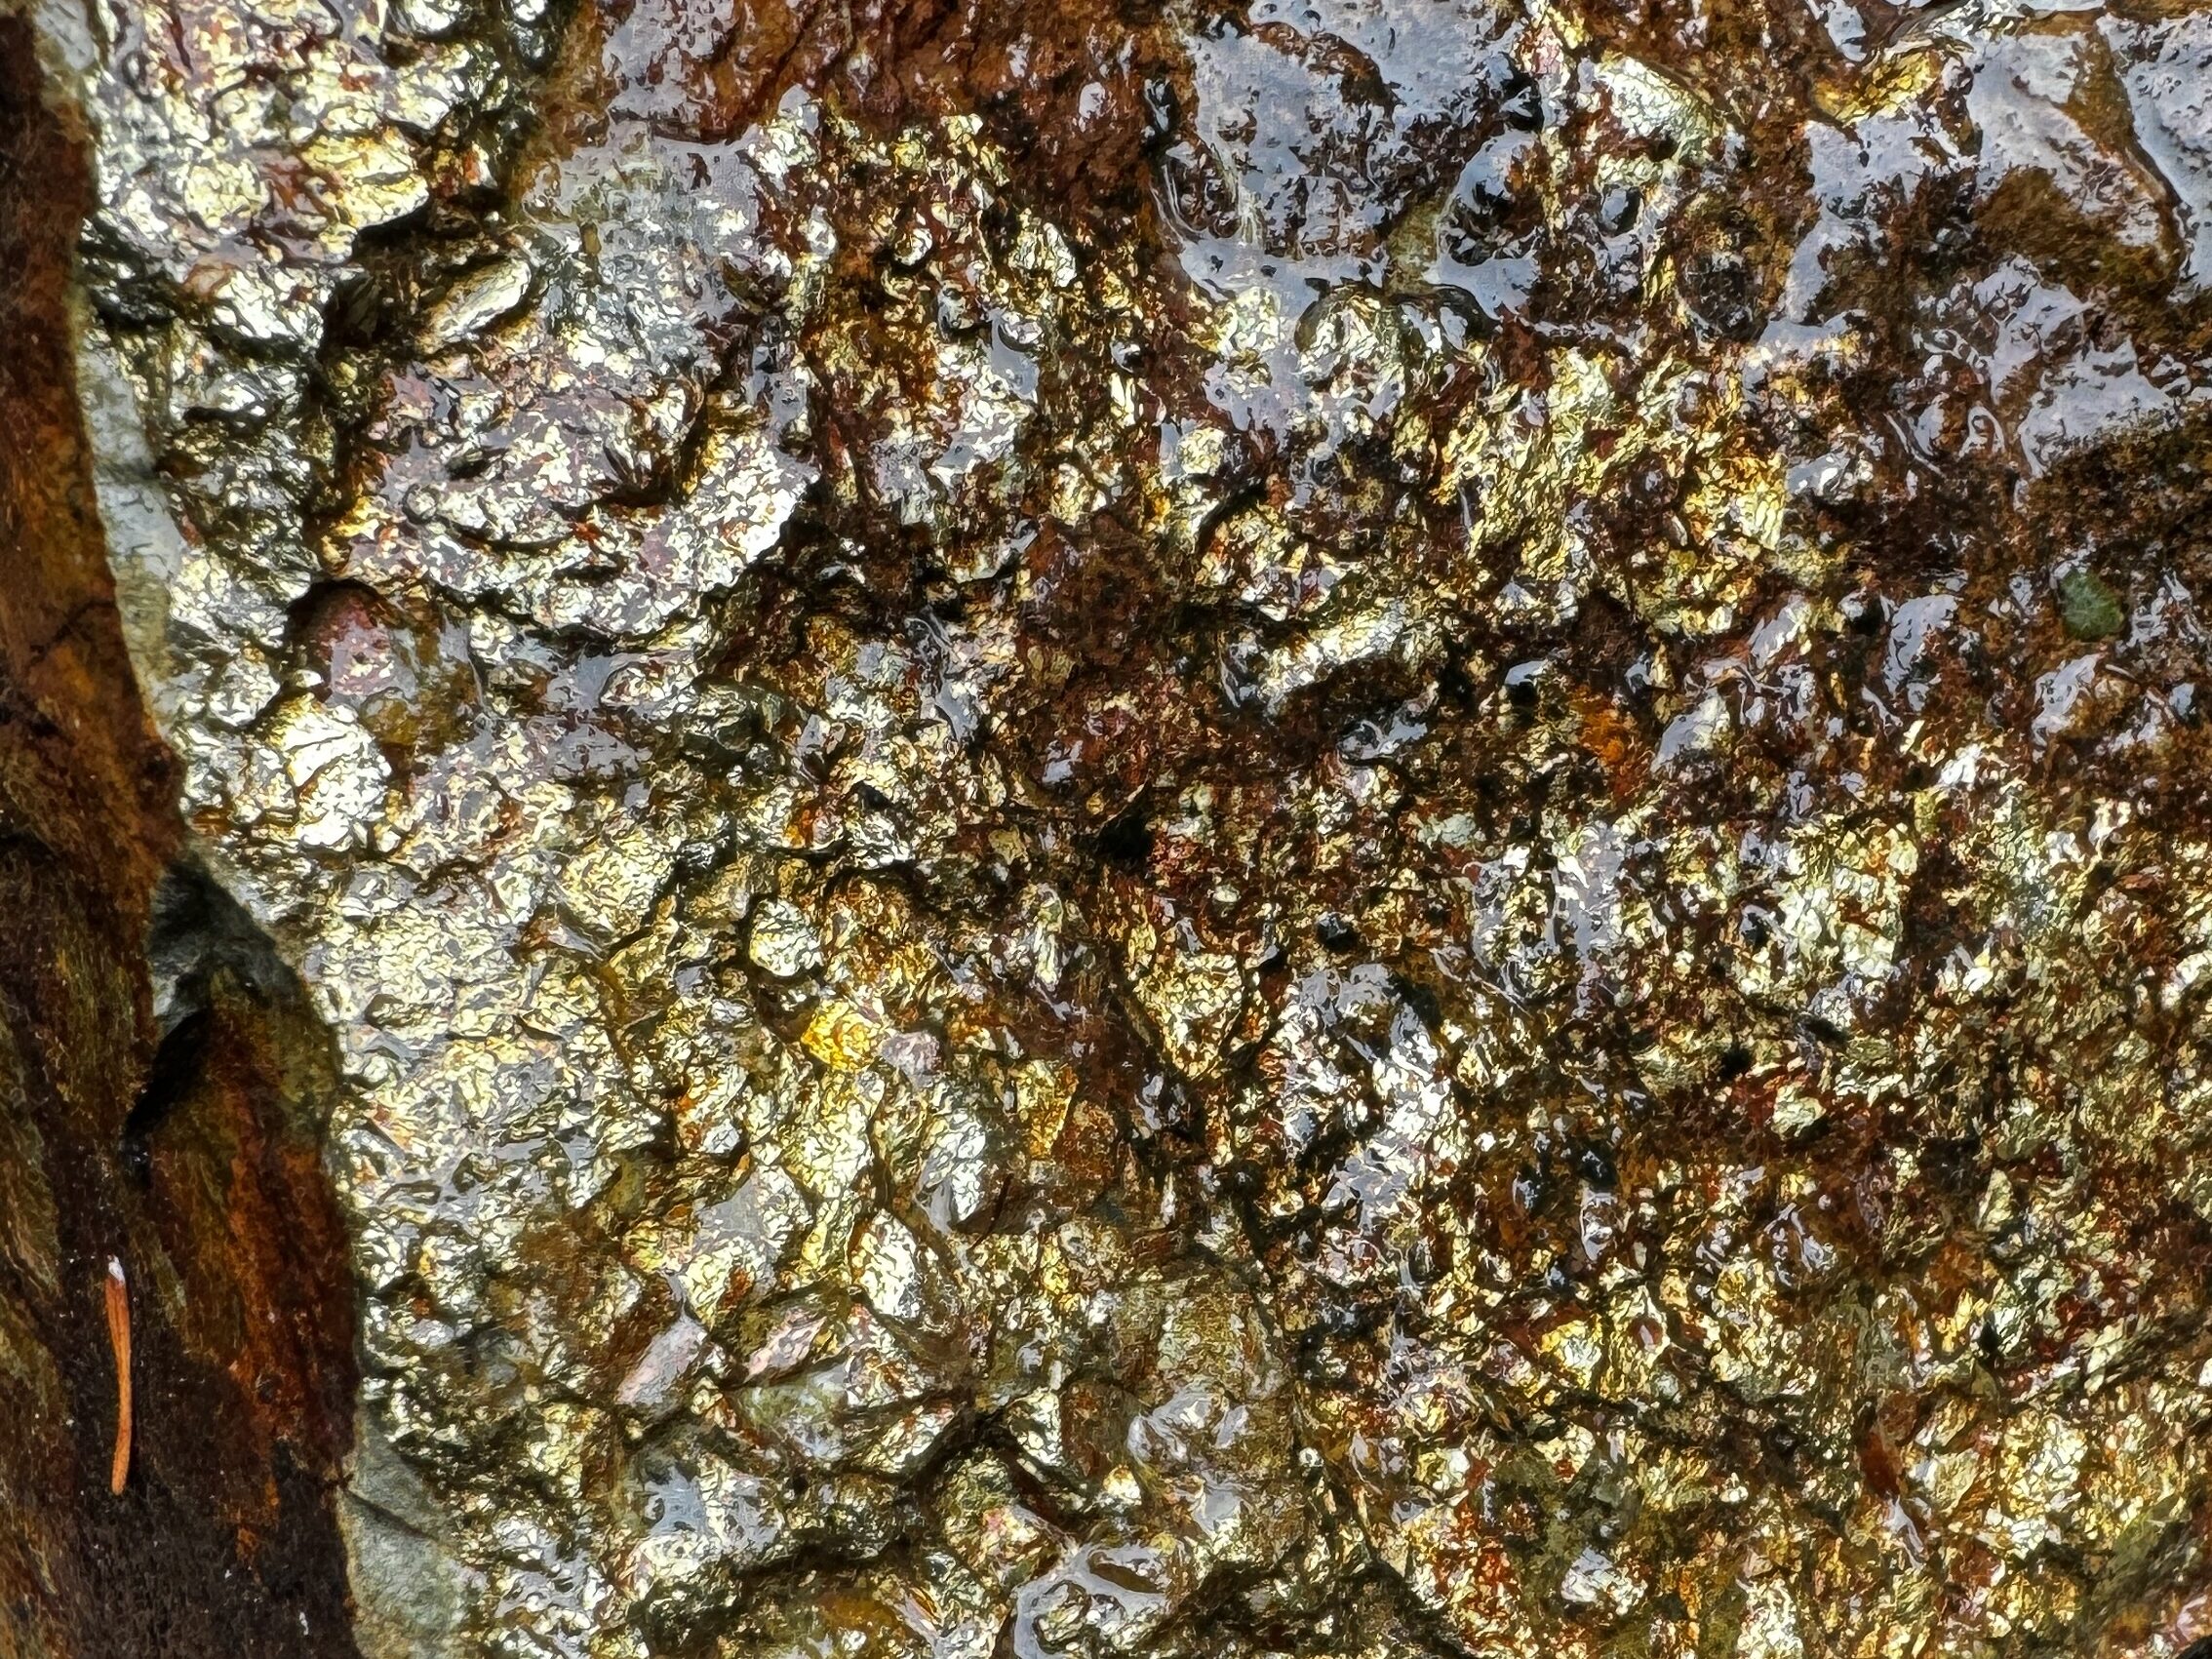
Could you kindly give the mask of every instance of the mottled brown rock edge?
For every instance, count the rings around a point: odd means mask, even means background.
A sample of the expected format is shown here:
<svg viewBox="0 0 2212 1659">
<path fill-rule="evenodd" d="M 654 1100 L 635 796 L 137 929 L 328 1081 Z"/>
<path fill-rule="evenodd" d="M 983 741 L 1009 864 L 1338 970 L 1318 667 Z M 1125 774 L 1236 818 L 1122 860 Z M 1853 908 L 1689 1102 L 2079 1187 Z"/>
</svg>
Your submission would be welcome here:
<svg viewBox="0 0 2212 1659">
<path fill-rule="evenodd" d="M 283 984 L 246 962 L 205 891 L 183 872 L 172 760 L 148 725 L 124 647 L 73 383 L 70 318 L 74 254 L 90 181 L 73 122 L 45 99 L 32 23 L 0 8 L 0 546 L 8 562 L 0 585 L 0 1656 L 10 1659 L 336 1655 L 355 1653 L 334 1497 L 354 1397 L 353 1315 L 343 1238 L 311 1129 L 318 1036 Z M 136 1449 L 125 1492 L 106 1490 L 116 1397 L 101 1281 L 110 1254 L 125 1262 L 132 1284 Z M 155 1013 L 151 930 L 183 981 L 165 1033 Z"/>
</svg>

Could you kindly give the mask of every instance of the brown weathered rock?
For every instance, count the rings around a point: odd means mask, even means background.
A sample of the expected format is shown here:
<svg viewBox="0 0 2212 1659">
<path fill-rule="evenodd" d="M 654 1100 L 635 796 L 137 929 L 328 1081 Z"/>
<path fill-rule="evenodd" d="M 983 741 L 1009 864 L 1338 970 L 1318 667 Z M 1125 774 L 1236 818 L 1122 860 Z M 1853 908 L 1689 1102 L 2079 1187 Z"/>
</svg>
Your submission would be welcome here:
<svg viewBox="0 0 2212 1659">
<path fill-rule="evenodd" d="M 257 990 L 219 966 L 204 993 L 210 1012 L 158 1040 L 148 935 L 188 964 L 210 931 L 178 911 L 190 886 L 169 873 L 181 846 L 174 765 L 144 717 L 122 640 L 76 398 L 70 307 L 77 235 L 90 200 L 82 141 L 45 99 L 28 22 L 0 15 L 0 542 L 7 568 L 0 585 L 0 1652 L 12 1659 L 176 1659 L 176 1655 L 335 1655 L 354 1651 L 332 1487 L 351 1434 L 351 1278 L 310 1111 L 329 1086 L 310 1061 L 324 1040 L 281 978 Z M 109 1256 L 128 1264 L 135 1361 L 135 1454 L 122 1495 L 107 1491 L 117 1391 L 102 1293 Z M 171 915 L 155 920 L 166 879 Z"/>
<path fill-rule="evenodd" d="M 321 1134 L 360 1300 L 358 1440 L 340 1503 L 366 1654 L 2199 1658 L 2212 1634 L 2212 10 L 1875 0 L 125 0 L 59 45 L 93 162 L 77 366 L 125 637 L 211 874 L 174 1059 L 141 1114 L 195 1352 L 243 1351 L 272 1382 L 269 1441 L 337 1454 L 338 1326 L 255 1337 L 218 1289 L 310 1307 L 265 1217 L 316 1213 L 285 1101 Z"/>
</svg>

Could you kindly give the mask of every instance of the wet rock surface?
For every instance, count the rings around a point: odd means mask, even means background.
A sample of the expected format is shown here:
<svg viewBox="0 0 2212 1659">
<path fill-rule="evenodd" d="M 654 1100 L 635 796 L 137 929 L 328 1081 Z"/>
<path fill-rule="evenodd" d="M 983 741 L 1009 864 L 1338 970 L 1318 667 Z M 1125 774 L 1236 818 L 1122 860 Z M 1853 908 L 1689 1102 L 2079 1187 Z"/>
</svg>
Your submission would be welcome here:
<svg viewBox="0 0 2212 1659">
<path fill-rule="evenodd" d="M 533 4 L 117 0 L 52 33 L 93 147 L 82 380 L 125 624 L 205 864 L 273 944 L 336 1045 L 327 1143 L 361 1295 L 359 1434 L 344 1510 L 359 1643 L 371 1655 L 1588 1655 L 2193 1654 L 2212 1634 L 2212 1113 L 2202 981 L 2212 947 L 2200 591 L 2212 574 L 2212 12 L 2192 8 L 1314 0 L 1309 4 Z"/>
</svg>

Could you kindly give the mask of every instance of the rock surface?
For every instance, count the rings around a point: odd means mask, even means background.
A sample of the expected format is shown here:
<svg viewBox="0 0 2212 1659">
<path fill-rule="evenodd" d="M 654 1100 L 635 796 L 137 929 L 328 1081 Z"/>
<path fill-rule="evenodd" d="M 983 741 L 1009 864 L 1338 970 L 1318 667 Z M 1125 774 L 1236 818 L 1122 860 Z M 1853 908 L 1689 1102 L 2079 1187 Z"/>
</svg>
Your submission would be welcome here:
<svg viewBox="0 0 2212 1659">
<path fill-rule="evenodd" d="M 175 770 L 141 709 L 126 653 L 70 365 L 72 260 L 91 187 L 84 147 L 61 110 L 45 100 L 31 26 L 0 6 L 0 1659 L 326 1659 L 351 1653 L 344 1557 L 333 1500 L 354 1415 L 353 1291 L 345 1233 L 318 1154 L 319 1118 L 335 1082 L 327 1033 L 251 927 L 180 855 Z M 122 1264 L 131 1314 L 134 1445 L 123 1492 L 108 1491 L 119 1395 L 103 1304 L 109 1259 Z"/>
<path fill-rule="evenodd" d="M 2212 864 L 2200 592 L 2212 576 L 2212 11 L 2185 3 L 2057 7 L 1742 0 L 1072 0 L 1053 6 L 935 0 L 112 0 L 44 26 L 93 155 L 79 373 L 124 623 L 200 856 L 293 969 L 334 1047 L 326 1144 L 361 1297 L 359 1420 L 344 1519 L 361 1650 L 386 1656 L 1212 1655 L 2184 1655 L 2212 1637 Z"/>
</svg>

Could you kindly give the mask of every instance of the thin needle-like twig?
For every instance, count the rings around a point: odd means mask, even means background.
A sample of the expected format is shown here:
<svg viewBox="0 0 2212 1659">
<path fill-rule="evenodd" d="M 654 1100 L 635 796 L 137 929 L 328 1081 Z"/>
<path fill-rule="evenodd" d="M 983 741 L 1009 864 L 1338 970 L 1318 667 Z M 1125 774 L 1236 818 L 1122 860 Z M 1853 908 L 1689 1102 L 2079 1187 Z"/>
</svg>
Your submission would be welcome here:
<svg viewBox="0 0 2212 1659">
<path fill-rule="evenodd" d="M 126 1482 L 131 1456 L 133 1417 L 130 1315 L 128 1285 L 120 1259 L 109 1257 L 104 1288 L 107 1325 L 116 1367 L 118 1403 L 110 1481 L 111 1494 L 121 1495 Z"/>
</svg>

